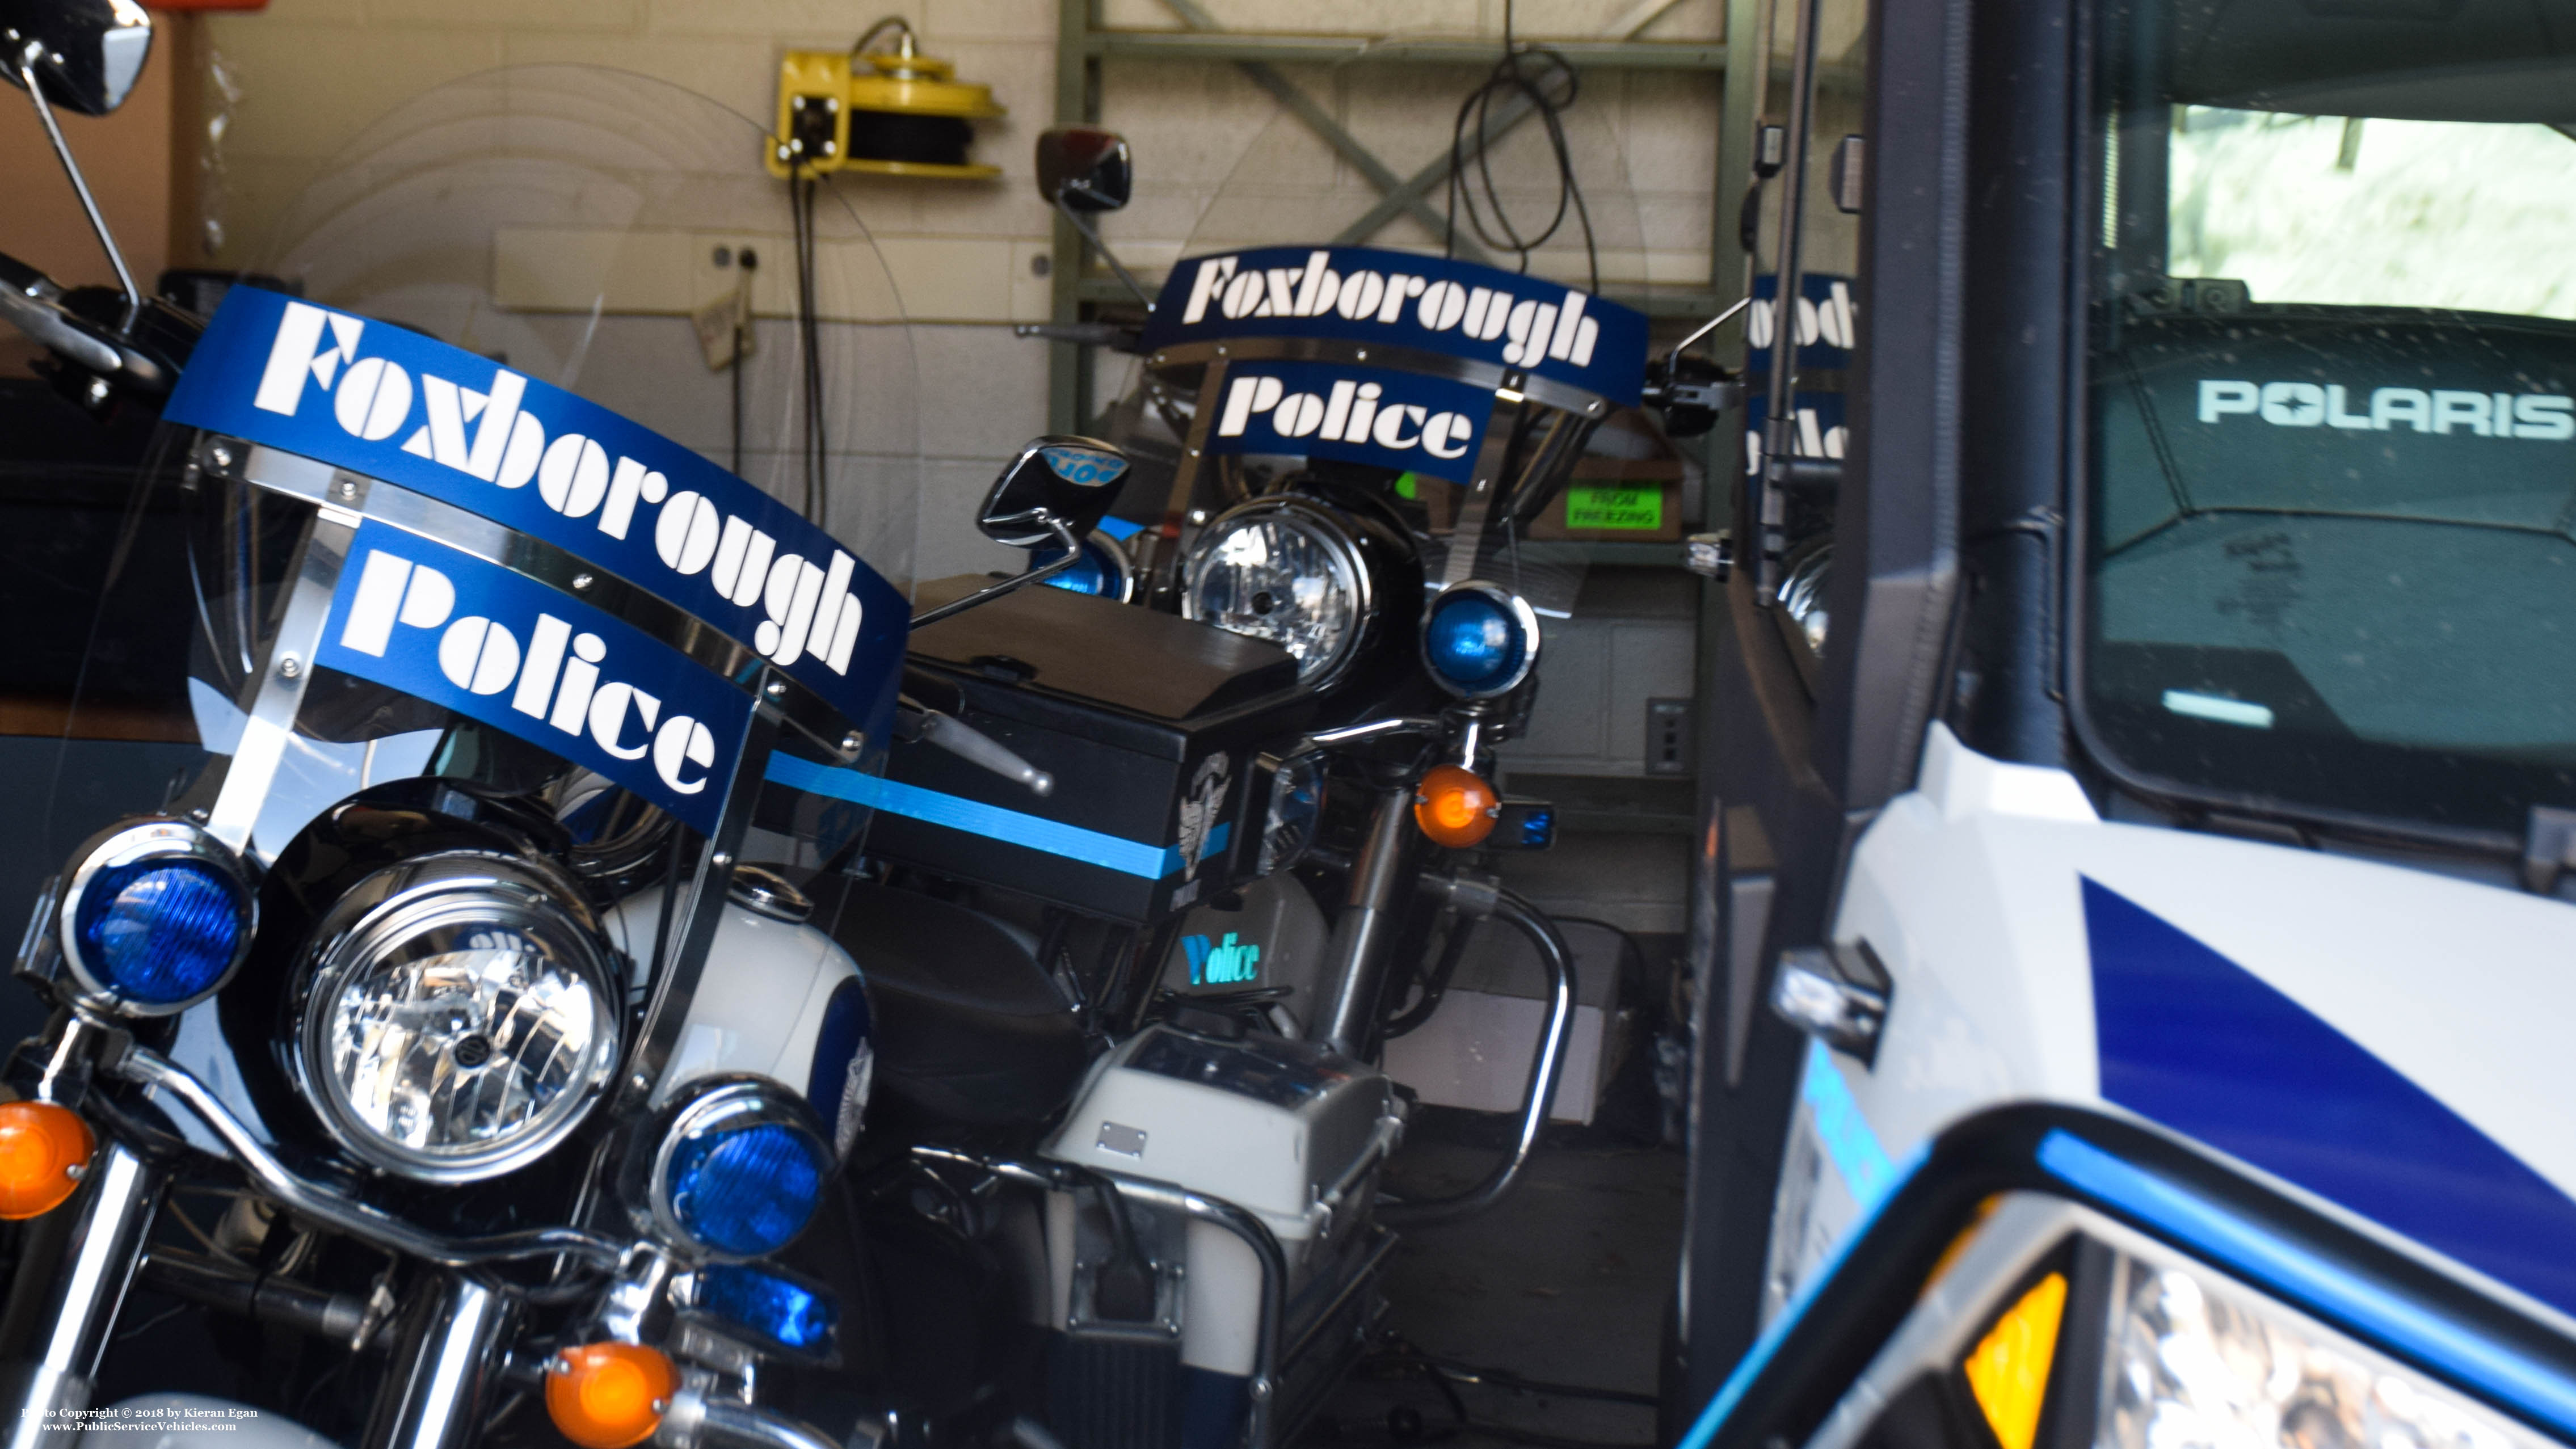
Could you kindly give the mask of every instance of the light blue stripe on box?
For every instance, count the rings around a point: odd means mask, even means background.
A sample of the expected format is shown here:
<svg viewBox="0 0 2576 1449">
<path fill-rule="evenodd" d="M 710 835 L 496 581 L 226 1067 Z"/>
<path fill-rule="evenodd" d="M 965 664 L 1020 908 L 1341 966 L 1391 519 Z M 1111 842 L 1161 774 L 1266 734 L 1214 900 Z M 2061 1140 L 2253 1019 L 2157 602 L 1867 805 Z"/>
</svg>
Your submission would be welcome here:
<svg viewBox="0 0 2576 1449">
<path fill-rule="evenodd" d="M 959 831 L 998 840 L 1145 879 L 1157 880 L 1180 872 L 1186 864 L 1177 846 L 1156 846 L 851 770 L 827 766 L 780 752 L 771 756 L 766 777 L 782 784 Z M 1210 831 L 1206 855 L 1221 852 L 1230 836 L 1230 824 L 1219 824 Z"/>
</svg>

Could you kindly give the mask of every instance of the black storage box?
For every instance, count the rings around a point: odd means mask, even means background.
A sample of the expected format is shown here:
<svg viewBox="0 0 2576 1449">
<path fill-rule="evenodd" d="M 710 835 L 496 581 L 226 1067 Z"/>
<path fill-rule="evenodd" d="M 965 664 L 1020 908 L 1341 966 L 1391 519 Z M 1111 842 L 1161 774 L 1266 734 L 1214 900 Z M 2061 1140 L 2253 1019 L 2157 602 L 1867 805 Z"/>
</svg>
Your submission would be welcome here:
<svg viewBox="0 0 2576 1449">
<path fill-rule="evenodd" d="M 1142 923 L 1155 921 L 1235 884 L 1255 866 L 1268 805 L 1266 777 L 1254 764 L 1260 752 L 1293 743 L 1313 712 L 1312 694 L 1297 688 L 1295 659 L 1275 645 L 1147 609 L 1044 586 L 1031 586 L 913 633 L 907 665 L 935 708 L 957 707 L 962 719 L 1054 777 L 1053 793 L 1043 797 L 926 742 L 895 744 L 886 771 L 894 786 L 869 825 L 868 853 L 966 880 L 990 883 L 1100 916 Z M 918 603 L 931 607 L 989 582 L 965 576 L 923 584 Z"/>
</svg>

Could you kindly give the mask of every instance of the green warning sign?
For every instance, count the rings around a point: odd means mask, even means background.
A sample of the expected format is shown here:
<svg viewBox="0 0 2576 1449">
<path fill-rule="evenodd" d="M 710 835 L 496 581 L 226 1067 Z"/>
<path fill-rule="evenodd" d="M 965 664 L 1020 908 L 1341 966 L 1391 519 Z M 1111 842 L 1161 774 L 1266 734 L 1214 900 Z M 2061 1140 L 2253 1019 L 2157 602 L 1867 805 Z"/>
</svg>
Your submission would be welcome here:
<svg viewBox="0 0 2576 1449">
<path fill-rule="evenodd" d="M 1583 485 L 1571 485 L 1566 492 L 1566 527 L 1570 530 L 1623 530 L 1654 531 L 1663 528 L 1663 489 L 1657 486 Z"/>
</svg>

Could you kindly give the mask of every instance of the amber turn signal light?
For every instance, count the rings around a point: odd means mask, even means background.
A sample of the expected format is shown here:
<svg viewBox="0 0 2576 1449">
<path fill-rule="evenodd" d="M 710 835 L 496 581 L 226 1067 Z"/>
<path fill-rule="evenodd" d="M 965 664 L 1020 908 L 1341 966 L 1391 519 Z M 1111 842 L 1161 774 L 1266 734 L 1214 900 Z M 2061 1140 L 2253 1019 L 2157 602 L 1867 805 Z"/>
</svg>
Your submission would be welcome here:
<svg viewBox="0 0 2576 1449">
<path fill-rule="evenodd" d="M 679 1383 L 670 1358 L 654 1348 L 615 1342 L 605 1342 L 563 1349 L 547 1364 L 546 1403 L 552 1422 L 565 1437 L 585 1449 L 625 1449 L 654 1435 Z"/>
<path fill-rule="evenodd" d="M 1493 829 L 1500 812 L 1500 797 L 1493 787 L 1473 772 L 1455 765 L 1437 765 L 1427 772 L 1415 790 L 1414 816 L 1423 833 L 1436 843 L 1453 848 L 1469 848 L 1483 842 Z"/>
<path fill-rule="evenodd" d="M 19 1220 L 39 1216 L 64 1202 L 77 1187 L 95 1147 L 95 1136 L 79 1114 L 58 1104 L 38 1101 L 0 1102 L 0 1219 Z"/>
</svg>

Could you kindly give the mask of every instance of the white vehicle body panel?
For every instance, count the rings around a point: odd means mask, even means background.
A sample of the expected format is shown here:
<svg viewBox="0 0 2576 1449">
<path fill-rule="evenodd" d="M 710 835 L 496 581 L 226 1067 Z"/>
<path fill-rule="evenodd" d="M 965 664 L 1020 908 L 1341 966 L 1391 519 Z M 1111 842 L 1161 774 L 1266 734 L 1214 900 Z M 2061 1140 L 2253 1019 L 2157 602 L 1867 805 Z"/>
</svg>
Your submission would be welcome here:
<svg viewBox="0 0 2576 1449">
<path fill-rule="evenodd" d="M 1896 985 L 1874 1067 L 1812 1044 L 1778 1200 L 1765 1317 L 1811 1276 L 1875 1192 L 1850 1166 L 1904 1162 L 1947 1124 L 2011 1099 L 2103 1103 L 2084 879 L 2116 893 L 2242 967 L 2417 1085 L 2562 1192 L 2576 1197 L 2575 1057 L 2566 1046 L 2566 1023 L 2576 1019 L 2576 906 L 2431 872 L 2194 832 L 2100 821 L 2071 775 L 1979 757 L 1933 725 L 1917 790 L 1891 802 L 1857 845 L 1832 935 L 1839 945 L 1868 941 Z"/>
</svg>

